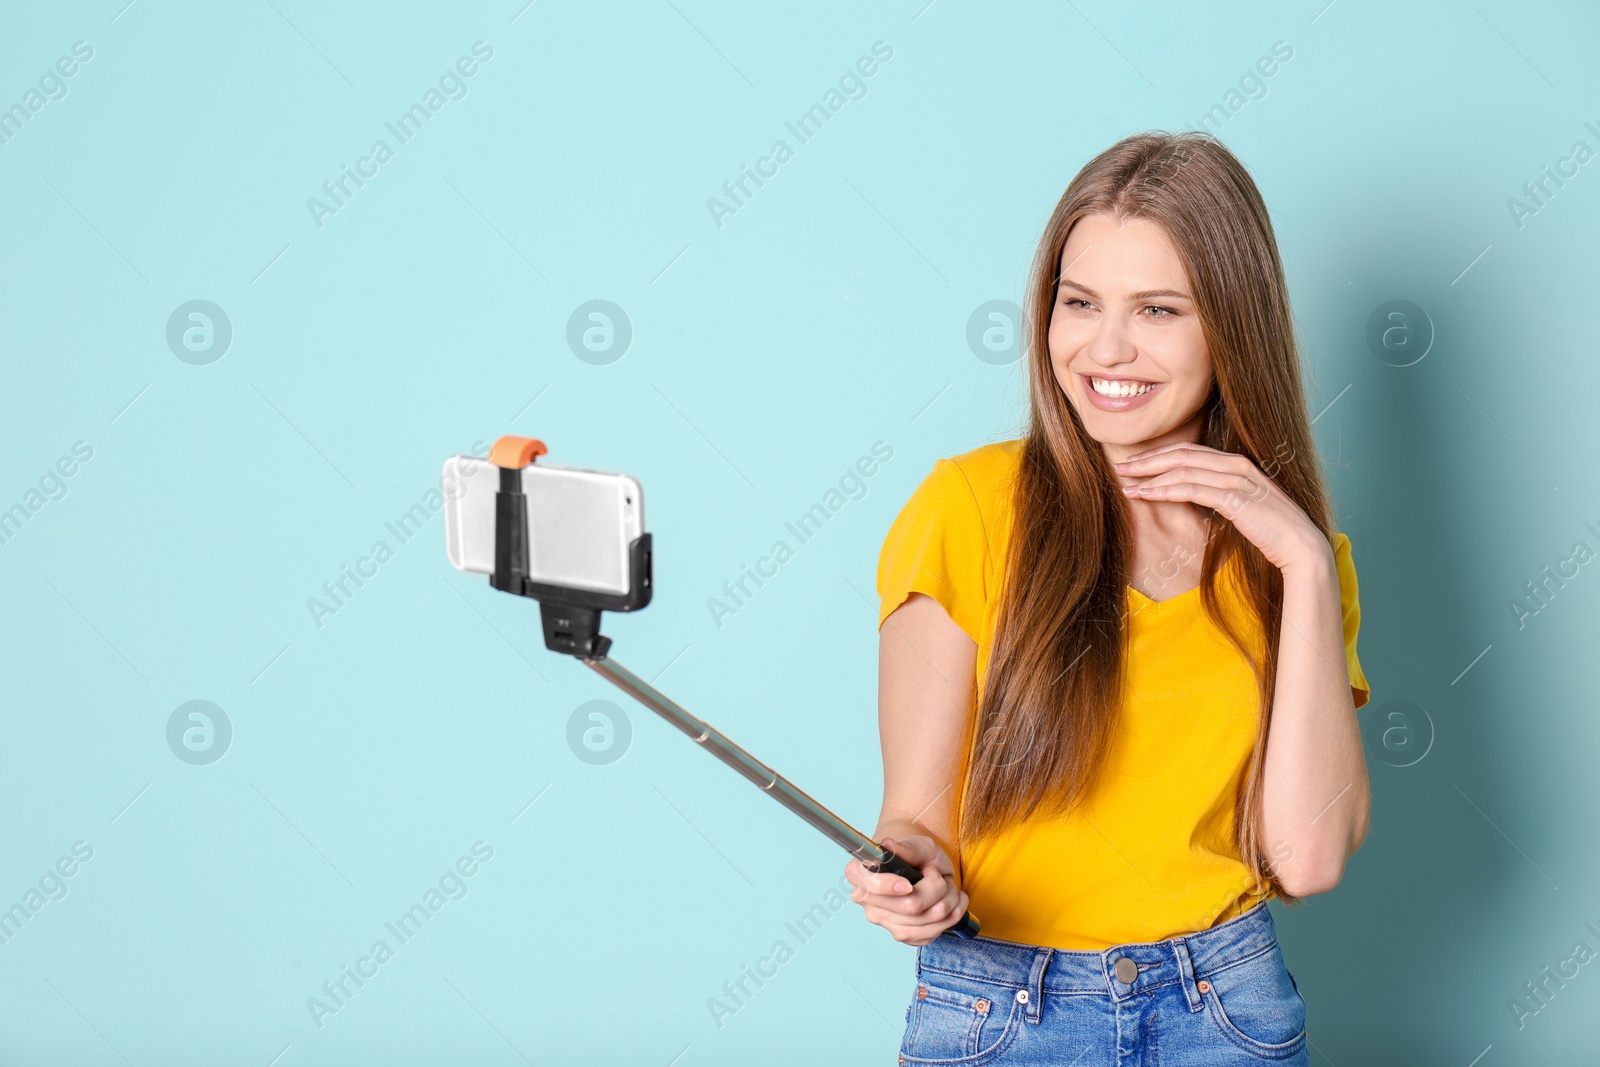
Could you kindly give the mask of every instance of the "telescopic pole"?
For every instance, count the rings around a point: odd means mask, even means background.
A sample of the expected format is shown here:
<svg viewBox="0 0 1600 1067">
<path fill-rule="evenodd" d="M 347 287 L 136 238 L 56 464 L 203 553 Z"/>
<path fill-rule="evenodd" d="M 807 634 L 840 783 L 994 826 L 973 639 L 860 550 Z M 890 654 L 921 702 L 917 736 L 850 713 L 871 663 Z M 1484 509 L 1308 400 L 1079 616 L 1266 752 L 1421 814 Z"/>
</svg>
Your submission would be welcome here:
<svg viewBox="0 0 1600 1067">
<path fill-rule="evenodd" d="M 869 838 L 711 726 L 702 721 L 635 674 L 608 657 L 576 657 L 672 724 L 874 871 L 899 875 L 914 885 L 923 878 L 923 873 Z M 967 938 L 979 936 L 979 922 L 968 911 L 948 932 Z"/>
</svg>

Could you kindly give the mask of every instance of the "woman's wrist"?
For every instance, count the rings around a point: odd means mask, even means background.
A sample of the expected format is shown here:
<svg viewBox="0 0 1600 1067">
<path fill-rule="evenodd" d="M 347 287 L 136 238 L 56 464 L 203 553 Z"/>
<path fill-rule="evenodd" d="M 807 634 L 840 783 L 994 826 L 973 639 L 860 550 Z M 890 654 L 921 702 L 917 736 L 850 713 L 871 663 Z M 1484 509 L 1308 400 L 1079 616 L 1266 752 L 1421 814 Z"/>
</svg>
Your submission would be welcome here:
<svg viewBox="0 0 1600 1067">
<path fill-rule="evenodd" d="M 873 836 L 873 840 L 880 843 L 887 838 L 897 841 L 912 837 L 928 837 L 955 862 L 956 855 L 952 840 L 947 839 L 945 835 L 934 830 L 913 818 L 898 817 L 880 819 Z"/>
<path fill-rule="evenodd" d="M 1331 582 L 1337 585 L 1337 566 L 1332 547 L 1328 540 L 1319 531 L 1307 539 L 1303 548 L 1297 552 L 1292 560 L 1280 568 L 1286 588 L 1291 584 L 1325 584 Z"/>
</svg>

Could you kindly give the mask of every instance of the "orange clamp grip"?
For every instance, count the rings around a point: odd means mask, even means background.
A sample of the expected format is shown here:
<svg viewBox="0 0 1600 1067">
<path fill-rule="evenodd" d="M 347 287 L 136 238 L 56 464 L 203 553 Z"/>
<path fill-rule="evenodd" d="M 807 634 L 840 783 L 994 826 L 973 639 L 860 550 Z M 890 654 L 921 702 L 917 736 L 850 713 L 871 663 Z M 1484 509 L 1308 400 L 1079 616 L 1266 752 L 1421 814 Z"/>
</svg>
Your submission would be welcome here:
<svg viewBox="0 0 1600 1067">
<path fill-rule="evenodd" d="M 492 464 L 508 469 L 521 469 L 533 463 L 537 456 L 545 454 L 549 451 L 541 440 L 507 435 L 497 439 L 490 450 L 488 458 Z"/>
</svg>

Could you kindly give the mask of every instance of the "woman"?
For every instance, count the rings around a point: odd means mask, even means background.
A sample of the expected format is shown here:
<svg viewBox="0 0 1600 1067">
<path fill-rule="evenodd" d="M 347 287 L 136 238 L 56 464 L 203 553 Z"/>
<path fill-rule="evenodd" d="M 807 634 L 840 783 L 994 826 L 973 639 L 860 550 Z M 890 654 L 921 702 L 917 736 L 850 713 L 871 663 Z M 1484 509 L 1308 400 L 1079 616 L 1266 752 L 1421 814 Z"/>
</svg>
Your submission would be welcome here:
<svg viewBox="0 0 1600 1067">
<path fill-rule="evenodd" d="M 1026 435 L 937 461 L 892 525 L 880 556 L 880 719 L 886 793 L 875 837 L 925 873 L 917 886 L 850 861 L 845 872 L 868 919 L 919 951 L 900 1063 L 1189 1065 L 1308 1061 L 1304 1003 L 1278 949 L 1267 899 L 1295 900 L 1333 888 L 1367 832 L 1369 792 L 1356 711 L 1369 695 L 1356 655 L 1357 586 L 1348 538 L 1335 532 L 1304 401 L 1290 306 L 1268 213 L 1248 172 L 1209 134 L 1155 132 L 1124 139 L 1090 162 L 1067 188 L 1043 233 L 1026 298 L 1030 417 Z M 970 905 L 983 930 L 975 940 L 944 933 Z"/>
</svg>

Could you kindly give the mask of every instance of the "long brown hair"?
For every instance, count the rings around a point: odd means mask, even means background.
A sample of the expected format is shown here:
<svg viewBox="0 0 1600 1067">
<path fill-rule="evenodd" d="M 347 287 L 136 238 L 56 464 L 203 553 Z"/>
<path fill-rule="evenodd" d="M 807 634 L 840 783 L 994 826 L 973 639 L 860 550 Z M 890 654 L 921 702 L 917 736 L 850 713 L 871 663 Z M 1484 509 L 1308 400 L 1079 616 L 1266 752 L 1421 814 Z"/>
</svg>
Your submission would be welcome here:
<svg viewBox="0 0 1600 1067">
<path fill-rule="evenodd" d="M 1123 139 L 1093 159 L 1073 178 L 1044 229 L 1032 267 L 1023 322 L 1031 408 L 1014 490 L 1012 534 L 991 656 L 975 726 L 974 753 L 967 769 L 959 837 L 980 841 L 1038 810 L 1063 813 L 1086 796 L 1110 743 L 1121 696 L 1126 646 L 1125 592 L 1130 521 L 1126 503 L 1100 444 L 1089 436 L 1054 375 L 1047 342 L 1063 250 L 1073 224 L 1092 212 L 1148 220 L 1163 227 L 1185 267 L 1215 376 L 1199 443 L 1250 457 L 1327 535 L 1333 521 L 1306 410 L 1288 293 L 1267 208 L 1246 169 L 1219 141 L 1208 133 L 1152 131 Z M 1262 768 L 1277 668 L 1283 582 L 1277 569 L 1221 515 L 1207 508 L 1201 591 L 1203 608 L 1252 666 L 1258 687 L 1260 723 L 1250 766 L 1235 803 L 1235 835 L 1242 859 L 1258 880 L 1288 899 L 1266 857 L 1260 830 Z M 1261 630 L 1256 635 L 1225 609 L 1217 588 L 1227 566 Z"/>
</svg>

